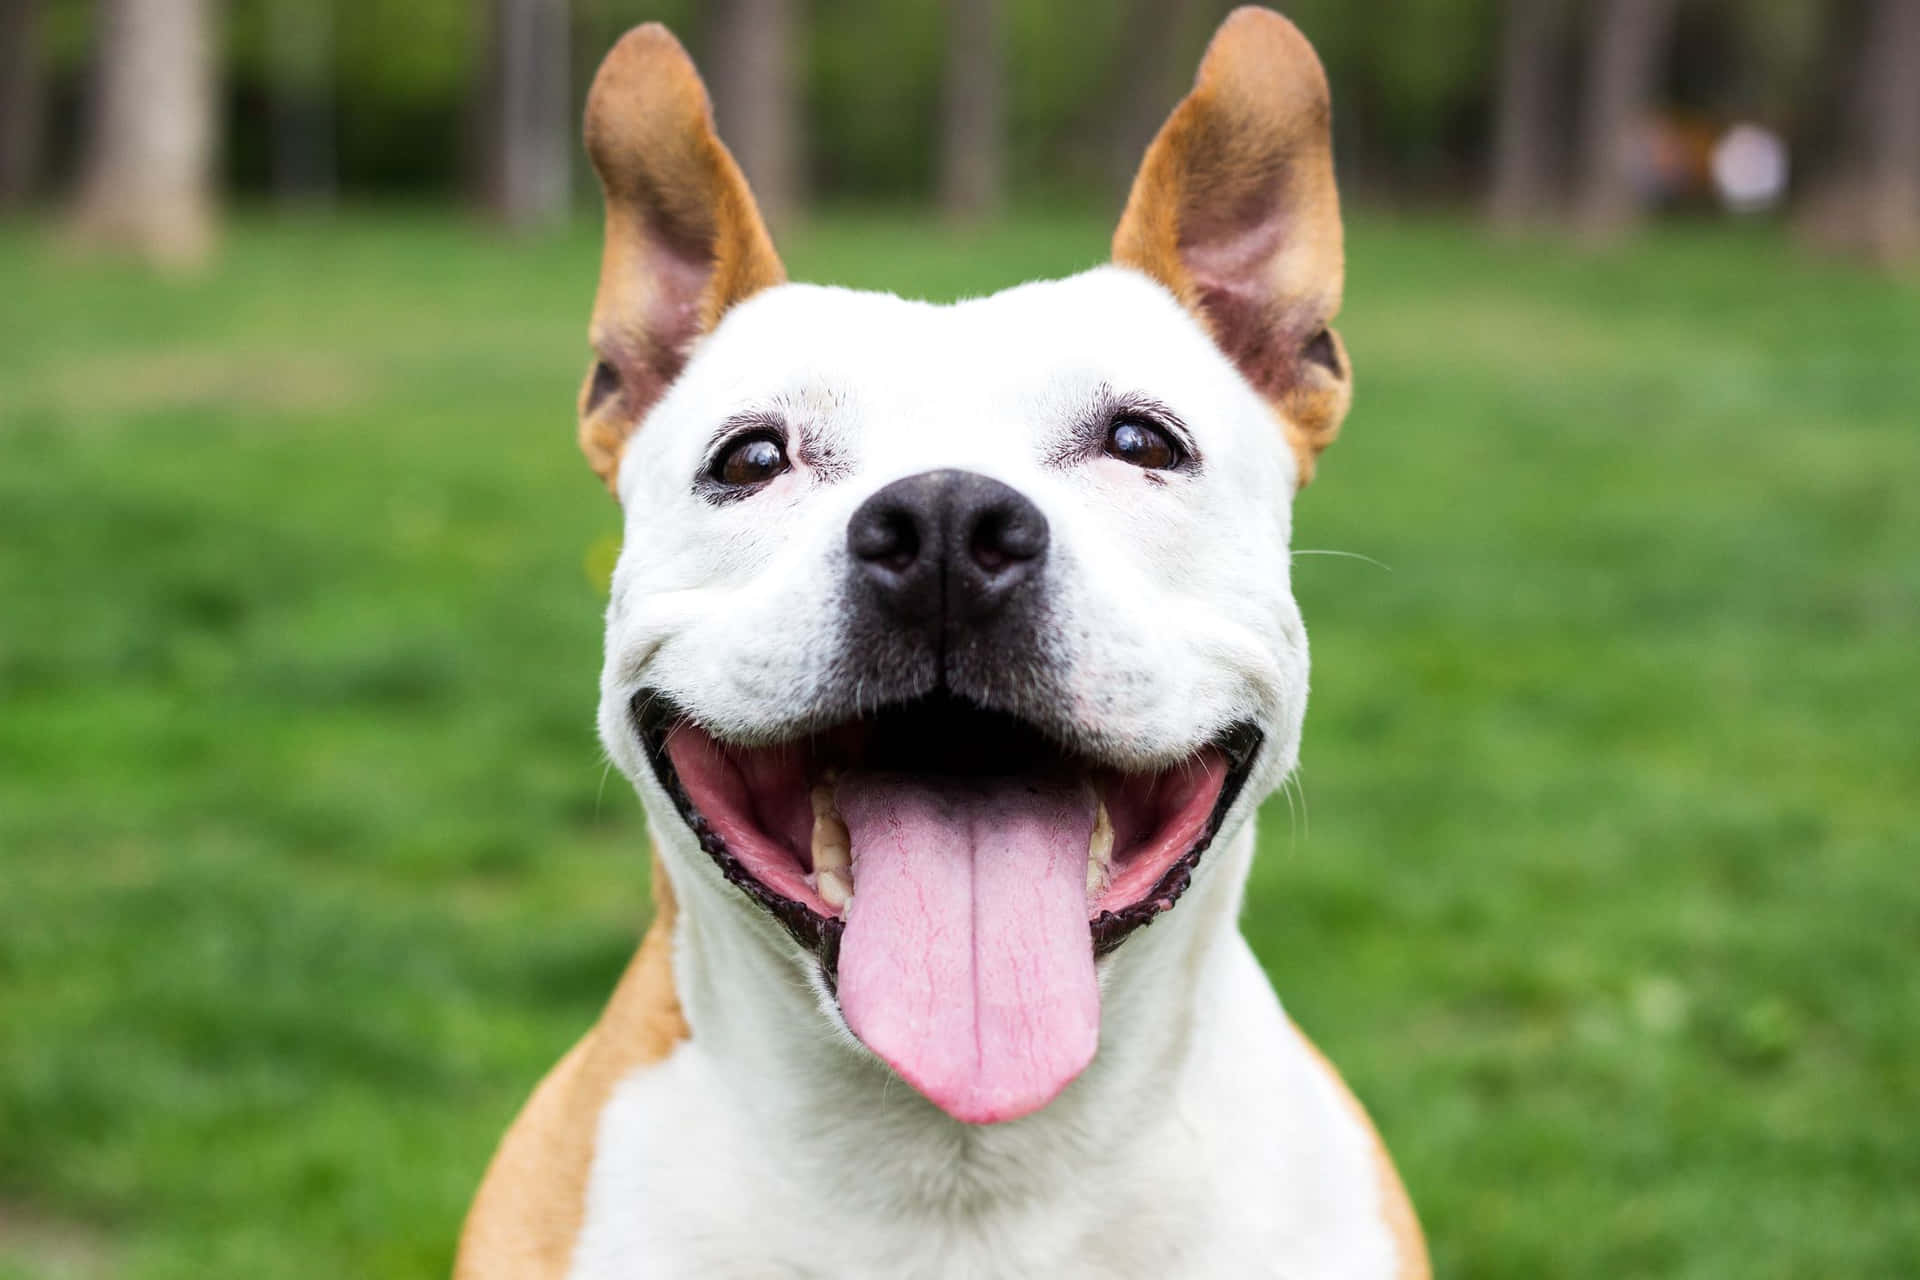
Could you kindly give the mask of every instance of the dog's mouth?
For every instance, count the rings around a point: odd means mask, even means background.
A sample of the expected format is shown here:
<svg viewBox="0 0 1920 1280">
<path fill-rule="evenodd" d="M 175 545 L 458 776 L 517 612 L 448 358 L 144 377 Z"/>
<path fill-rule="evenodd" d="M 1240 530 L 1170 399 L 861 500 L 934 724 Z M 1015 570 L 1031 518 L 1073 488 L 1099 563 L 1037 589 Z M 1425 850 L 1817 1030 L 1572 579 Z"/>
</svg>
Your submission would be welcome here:
<svg viewBox="0 0 1920 1280">
<path fill-rule="evenodd" d="M 816 953 L 850 1030 L 910 1083 L 957 1119 L 974 1123 L 1011 1119 L 1042 1107 L 1085 1067 L 1098 1043 L 1099 995 L 1094 959 L 1176 903 L 1252 766 L 1261 735 L 1241 724 L 1162 768 L 1128 771 L 1066 749 L 1028 722 L 938 693 L 823 730 L 765 746 L 728 745 L 657 695 L 635 697 L 634 715 L 656 774 L 699 842 L 726 875 Z"/>
</svg>

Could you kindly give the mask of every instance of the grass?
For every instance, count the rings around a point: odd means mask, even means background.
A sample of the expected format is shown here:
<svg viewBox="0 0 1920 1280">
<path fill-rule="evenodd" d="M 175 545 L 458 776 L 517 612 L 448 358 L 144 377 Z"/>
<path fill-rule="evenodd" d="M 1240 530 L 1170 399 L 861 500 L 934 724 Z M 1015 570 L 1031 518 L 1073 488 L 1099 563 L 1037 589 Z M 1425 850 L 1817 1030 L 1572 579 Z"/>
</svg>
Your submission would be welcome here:
<svg viewBox="0 0 1920 1280">
<path fill-rule="evenodd" d="M 1448 223 L 1362 221 L 1353 234 L 1346 330 L 1361 376 L 1357 411 L 1298 510 L 1298 545 L 1375 558 L 1302 557 L 1296 579 L 1317 651 L 1301 814 L 1270 805 L 1246 926 L 1287 1002 L 1374 1108 L 1422 1211 L 1443 1276 L 1895 1277 L 1920 1259 L 1920 840 L 1920 498 L 1920 293 L 1802 261 L 1767 234 L 1670 230 L 1622 257 L 1583 260 L 1548 244 L 1495 247 Z M 0 230 L 0 1202 L 0 1276 L 444 1275 L 461 1213 L 496 1138 L 536 1078 L 595 1016 L 646 917 L 643 819 L 593 741 L 601 587 L 618 517 L 572 448 L 570 412 L 596 255 L 591 233 L 523 246 L 424 215 L 351 216 L 324 226 L 237 225 L 218 273 L 186 285 L 64 260 L 30 227 Z M 841 217 L 794 239 L 796 275 L 947 297 L 1088 265 L 1103 244 L 1096 222 L 1037 218 L 969 241 L 905 218 Z"/>
</svg>

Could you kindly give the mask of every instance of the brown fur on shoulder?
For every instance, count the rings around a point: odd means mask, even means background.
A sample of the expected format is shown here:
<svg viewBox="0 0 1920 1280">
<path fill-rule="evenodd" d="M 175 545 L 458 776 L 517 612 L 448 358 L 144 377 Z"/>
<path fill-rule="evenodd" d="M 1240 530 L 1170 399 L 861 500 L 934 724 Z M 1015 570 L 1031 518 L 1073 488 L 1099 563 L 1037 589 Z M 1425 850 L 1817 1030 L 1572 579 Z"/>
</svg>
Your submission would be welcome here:
<svg viewBox="0 0 1920 1280">
<path fill-rule="evenodd" d="M 1307 40 L 1287 19 L 1269 10 L 1243 6 L 1227 18 L 1208 47 L 1192 91 L 1179 103 L 1147 151 L 1113 240 L 1113 260 L 1157 279 L 1206 325 L 1218 345 L 1277 412 L 1299 464 L 1301 484 L 1311 479 L 1318 454 L 1335 438 L 1351 401 L 1351 377 L 1345 349 L 1330 324 L 1342 301 L 1344 262 L 1342 231 L 1332 162 L 1330 95 L 1323 69 Z"/>
<path fill-rule="evenodd" d="M 1409 1196 L 1386 1148 L 1364 1107 L 1350 1090 L 1337 1070 L 1313 1042 L 1295 1026 L 1294 1031 L 1315 1064 L 1332 1086 L 1351 1116 L 1368 1133 L 1387 1227 L 1395 1243 L 1397 1262 L 1394 1280 L 1431 1280 L 1431 1266 L 1423 1234 Z"/>
<path fill-rule="evenodd" d="M 542 1081 L 498 1148 L 465 1223 L 455 1269 L 456 1280 L 556 1280 L 567 1273 L 585 1212 L 585 1198 L 599 1118 L 616 1084 L 634 1070 L 663 1060 L 689 1034 L 672 980 L 671 951 L 677 905 L 657 855 L 652 869 L 656 917 L 598 1023 Z"/>
</svg>

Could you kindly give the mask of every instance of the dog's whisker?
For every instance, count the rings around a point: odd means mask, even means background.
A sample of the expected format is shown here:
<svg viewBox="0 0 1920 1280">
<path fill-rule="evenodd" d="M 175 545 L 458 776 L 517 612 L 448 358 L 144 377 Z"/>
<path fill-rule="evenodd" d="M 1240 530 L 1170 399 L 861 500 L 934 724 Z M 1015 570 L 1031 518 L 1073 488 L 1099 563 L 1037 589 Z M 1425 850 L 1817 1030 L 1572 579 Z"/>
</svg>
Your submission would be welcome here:
<svg viewBox="0 0 1920 1280">
<path fill-rule="evenodd" d="M 1306 556 L 1321 556 L 1352 559 L 1366 563 L 1390 573 L 1394 572 L 1392 566 L 1365 554 L 1331 549 L 1293 549 L 1290 553 L 1293 557 Z"/>
<path fill-rule="evenodd" d="M 603 768 L 596 794 L 594 816 L 596 823 L 601 816 L 604 794 L 609 776 L 614 766 L 614 762 L 611 756 L 603 751 Z"/>
</svg>

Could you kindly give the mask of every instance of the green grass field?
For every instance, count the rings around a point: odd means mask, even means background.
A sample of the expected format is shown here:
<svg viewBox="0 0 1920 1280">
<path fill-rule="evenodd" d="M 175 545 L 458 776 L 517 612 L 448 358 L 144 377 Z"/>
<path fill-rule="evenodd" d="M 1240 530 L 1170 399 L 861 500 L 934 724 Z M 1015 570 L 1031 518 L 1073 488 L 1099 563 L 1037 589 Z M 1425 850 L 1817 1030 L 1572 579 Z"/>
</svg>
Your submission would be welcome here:
<svg viewBox="0 0 1920 1280">
<path fill-rule="evenodd" d="M 1346 330 L 1359 372 L 1357 410 L 1298 509 L 1298 546 L 1373 558 L 1301 557 L 1296 575 L 1317 658 L 1303 772 L 1305 812 L 1272 802 L 1245 926 L 1289 1005 L 1373 1108 L 1413 1192 L 1445 1277 L 1910 1277 L 1920 1265 L 1920 869 L 1920 292 L 1799 260 L 1771 235 L 1670 229 L 1624 257 L 1581 259 L 1547 244 L 1494 248 L 1460 225 L 1362 221 L 1352 234 Z M 647 916 L 643 818 L 592 737 L 603 582 L 618 516 L 573 449 L 571 411 L 597 254 L 594 233 L 520 246 L 421 213 L 289 228 L 242 222 L 216 275 L 188 285 L 64 261 L 34 229 L 0 230 L 0 1276 L 439 1276 L 490 1148 L 533 1082 L 597 1013 Z M 1034 220 L 968 241 L 909 219 L 844 218 L 792 240 L 795 275 L 946 297 L 1092 264 L 1105 238 L 1095 220 Z"/>
</svg>

